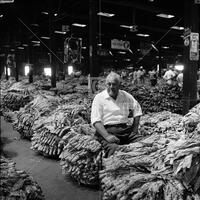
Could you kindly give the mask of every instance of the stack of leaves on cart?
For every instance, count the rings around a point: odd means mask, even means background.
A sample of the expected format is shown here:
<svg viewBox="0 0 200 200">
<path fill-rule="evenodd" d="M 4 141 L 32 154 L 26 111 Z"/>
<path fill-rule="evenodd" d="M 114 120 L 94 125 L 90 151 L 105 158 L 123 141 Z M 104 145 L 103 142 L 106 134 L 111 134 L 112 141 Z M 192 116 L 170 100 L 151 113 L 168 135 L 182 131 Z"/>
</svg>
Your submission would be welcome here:
<svg viewBox="0 0 200 200">
<path fill-rule="evenodd" d="M 68 175 L 69 175 L 74 179 L 80 184 L 82 184 L 90 186 L 96 186 L 99 184 L 99 180 L 98 173 L 100 169 L 101 163 L 101 155 L 102 157 L 101 145 L 94 137 L 94 130 L 89 124 L 87 125 L 82 125 L 78 127 L 80 128 L 75 130 L 71 129 L 71 130 L 68 134 L 63 137 L 64 147 L 63 151 L 60 156 L 61 161 L 60 164 L 62 166 L 62 170 L 63 174 Z"/>
<path fill-rule="evenodd" d="M 142 116 L 140 122 L 140 131 L 141 135 L 146 136 L 151 135 L 157 133 L 161 133 L 165 132 L 165 135 L 167 132 L 174 131 L 179 132 L 183 131 L 183 129 L 180 125 L 183 116 L 175 113 L 172 113 L 168 111 L 161 111 L 163 112 L 145 114 L 145 115 Z M 179 135 L 178 136 L 179 138 Z"/>
<path fill-rule="evenodd" d="M 184 116 L 182 120 L 182 124 L 186 132 L 187 139 L 188 138 L 197 138 L 195 139 L 200 140 L 200 103 L 195 106 Z"/>
<path fill-rule="evenodd" d="M 162 121 L 162 126 L 157 125 L 161 122 L 158 121 L 156 127 L 160 127 L 162 131 L 153 133 L 149 136 L 139 141 L 132 144 L 120 146 L 117 152 L 111 157 L 103 159 L 103 165 L 104 169 L 100 172 L 100 176 L 102 183 L 103 194 L 103 199 L 120 199 L 125 200 L 132 199 L 136 200 L 143 199 L 161 199 L 165 200 L 182 199 L 190 199 L 195 200 L 200 198 L 200 141 L 194 138 L 186 139 L 188 133 L 185 130 L 181 121 L 181 117 L 178 120 L 179 123 L 175 123 L 175 128 L 170 128 L 170 124 L 165 121 Z"/>
<path fill-rule="evenodd" d="M 4 109 L 6 109 L 3 104 L 3 99 L 6 94 L 7 94 L 7 90 L 13 85 L 15 81 L 13 80 L 0 80 L 0 86 L 1 84 L 0 93 L 0 102 L 1 100 L 0 109 L 0 115 L 4 115 L 3 114 L 6 110 Z"/>
<path fill-rule="evenodd" d="M 8 115 L 7 114 L 6 112 L 13 111 L 17 111 L 22 107 L 23 107 L 31 101 L 33 100 L 34 96 L 37 92 L 35 86 L 31 84 L 25 83 L 27 82 L 19 81 L 21 82 L 16 82 L 10 85 L 10 87 L 5 90 L 4 89 L 5 93 L 3 95 L 2 102 L 1 106 L 3 111 L 3 115 Z M 5 114 L 4 113 L 5 111 Z M 7 117 L 6 118 L 7 120 Z"/>
<path fill-rule="evenodd" d="M 15 167 L 15 163 L 12 161 L 2 156 L 0 159 L 1 182 L 0 187 L 0 199 L 10 199 L 31 200 L 43 200 L 45 199 L 41 189 L 39 185 L 34 181 L 32 177 L 28 175 L 25 171 L 17 170 Z"/>
<path fill-rule="evenodd" d="M 13 127 L 20 133 L 22 138 L 31 139 L 32 135 L 33 135 L 33 131 L 32 129 L 34 122 L 42 116 L 47 116 L 54 110 L 58 107 L 60 100 L 60 98 L 54 96 L 48 95 L 37 95 L 37 97 L 23 108 L 20 109 L 17 115 L 17 118 L 15 122 L 13 122 Z"/>
<path fill-rule="evenodd" d="M 65 105 L 61 105 L 50 114 L 49 116 L 41 117 L 37 120 L 34 122 L 34 126 L 32 127 L 34 134 L 32 138 L 32 146 L 31 148 L 35 151 L 41 153 L 45 156 L 51 157 L 58 158 L 62 150 L 63 146 L 61 140 L 64 135 L 67 134 L 70 129 L 70 127 L 82 124 L 84 124 L 88 123 L 88 109 L 81 105 L 73 104 L 75 105 L 63 104 Z"/>
<path fill-rule="evenodd" d="M 160 84 L 155 87 L 151 87 L 150 85 L 135 86 L 129 83 L 127 83 L 123 82 L 123 89 L 130 93 L 138 100 L 142 107 L 144 113 L 158 112 L 165 111 L 170 111 L 174 113 L 181 114 L 182 112 L 182 93 L 179 87 L 177 86 L 170 87 L 164 84 Z"/>
</svg>

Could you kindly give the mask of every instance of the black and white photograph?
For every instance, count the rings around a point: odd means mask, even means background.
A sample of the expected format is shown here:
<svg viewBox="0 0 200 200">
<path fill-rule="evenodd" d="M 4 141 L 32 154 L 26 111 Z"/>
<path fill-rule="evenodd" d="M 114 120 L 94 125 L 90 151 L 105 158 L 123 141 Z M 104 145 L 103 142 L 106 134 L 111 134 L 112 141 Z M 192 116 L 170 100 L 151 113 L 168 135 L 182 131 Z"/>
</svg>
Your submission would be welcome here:
<svg viewBox="0 0 200 200">
<path fill-rule="evenodd" d="M 200 200 L 200 34 L 200 0 L 0 0 L 0 189 L 0 200 Z"/>
</svg>

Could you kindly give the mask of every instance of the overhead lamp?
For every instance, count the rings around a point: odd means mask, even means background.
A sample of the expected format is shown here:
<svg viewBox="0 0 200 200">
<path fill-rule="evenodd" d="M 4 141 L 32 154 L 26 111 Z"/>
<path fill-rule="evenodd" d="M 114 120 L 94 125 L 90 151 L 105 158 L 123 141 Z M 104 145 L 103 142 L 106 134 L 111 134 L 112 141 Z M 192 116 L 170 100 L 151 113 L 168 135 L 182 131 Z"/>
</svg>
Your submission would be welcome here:
<svg viewBox="0 0 200 200">
<path fill-rule="evenodd" d="M 3 14 L 1 14 L 0 17 L 1 19 L 3 16 Z"/>
<path fill-rule="evenodd" d="M 82 49 L 86 49 L 85 45 L 84 47 L 83 45 Z"/>
<path fill-rule="evenodd" d="M 18 49 L 23 50 L 25 48 L 23 47 L 19 47 L 21 46 L 17 47 Z"/>
<path fill-rule="evenodd" d="M 48 39 L 49 41 L 50 37 L 44 36 L 43 36 L 40 38 L 44 39 Z"/>
<path fill-rule="evenodd" d="M 25 44 L 22 44 L 22 46 L 27 47 L 29 45 Z"/>
<path fill-rule="evenodd" d="M 131 59 L 127 59 L 129 58 L 123 60 L 127 61 L 131 61 Z"/>
<path fill-rule="evenodd" d="M 169 49 L 169 47 L 167 46 L 162 46 L 163 49 Z"/>
<path fill-rule="evenodd" d="M 98 46 L 102 46 L 101 42 L 100 44 L 99 42 Z"/>
<path fill-rule="evenodd" d="M 37 44 L 40 44 L 40 41 L 36 41 L 34 40 L 30 42 Z"/>
<path fill-rule="evenodd" d="M 158 17 L 165 18 L 169 19 L 175 17 L 174 15 L 166 14 L 160 13 L 162 14 L 157 14 L 156 16 Z"/>
<path fill-rule="evenodd" d="M 39 27 L 39 24 L 34 23 L 32 24 L 30 25 L 32 26 Z"/>
<path fill-rule="evenodd" d="M 64 31 L 54 31 L 54 33 L 62 34 L 66 34 L 66 32 Z"/>
<path fill-rule="evenodd" d="M 10 51 L 15 51 L 15 49 L 10 49 Z"/>
<path fill-rule="evenodd" d="M 180 30 L 184 30 L 184 27 L 174 26 L 172 26 L 171 29 Z"/>
<path fill-rule="evenodd" d="M 55 13 L 54 12 L 54 16 L 57 16 L 59 14 Z"/>
<path fill-rule="evenodd" d="M 14 0 L 1 0 L 0 3 L 0 4 L 7 3 L 14 3 Z"/>
<path fill-rule="evenodd" d="M 117 53 L 122 54 L 126 54 L 126 52 L 120 51 Z"/>
<path fill-rule="evenodd" d="M 143 37 L 149 37 L 151 35 L 147 34 L 143 34 L 139 33 L 135 35 Z"/>
<path fill-rule="evenodd" d="M 43 14 L 48 15 L 48 12 L 40 12 Z"/>
<path fill-rule="evenodd" d="M 80 27 L 86 27 L 86 25 L 85 24 L 74 23 L 71 25 L 75 26 Z"/>
<path fill-rule="evenodd" d="M 37 43 L 32 45 L 35 46 L 33 47 L 40 46 L 40 43 Z"/>
<path fill-rule="evenodd" d="M 114 14 L 104 12 L 99 12 L 96 14 L 101 16 L 108 17 L 112 17 L 116 15 Z"/>
<path fill-rule="evenodd" d="M 120 27 L 132 29 L 130 28 L 133 28 L 133 26 L 125 25 L 120 25 Z"/>
</svg>

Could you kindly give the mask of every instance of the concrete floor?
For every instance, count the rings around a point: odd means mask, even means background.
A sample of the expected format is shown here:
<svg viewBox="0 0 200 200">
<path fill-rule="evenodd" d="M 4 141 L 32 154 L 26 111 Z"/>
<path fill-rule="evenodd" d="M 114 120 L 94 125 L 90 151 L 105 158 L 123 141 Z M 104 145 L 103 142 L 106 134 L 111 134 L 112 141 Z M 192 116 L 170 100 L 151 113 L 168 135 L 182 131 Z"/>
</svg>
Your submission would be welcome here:
<svg viewBox="0 0 200 200">
<path fill-rule="evenodd" d="M 101 200 L 101 194 L 99 190 L 95 189 L 91 189 L 83 186 L 79 186 L 78 183 L 74 182 L 68 177 L 62 175 L 61 168 L 58 160 L 52 160 L 36 154 L 35 152 L 30 149 L 31 143 L 30 141 L 20 139 L 20 135 L 17 131 L 13 130 L 12 125 L 8 123 L 1 117 L 1 137 L 4 144 L 3 149 L 7 157 L 11 158 L 12 160 L 16 162 L 16 169 L 24 170 L 29 173 L 40 186 L 45 196 L 46 200 Z"/>
</svg>

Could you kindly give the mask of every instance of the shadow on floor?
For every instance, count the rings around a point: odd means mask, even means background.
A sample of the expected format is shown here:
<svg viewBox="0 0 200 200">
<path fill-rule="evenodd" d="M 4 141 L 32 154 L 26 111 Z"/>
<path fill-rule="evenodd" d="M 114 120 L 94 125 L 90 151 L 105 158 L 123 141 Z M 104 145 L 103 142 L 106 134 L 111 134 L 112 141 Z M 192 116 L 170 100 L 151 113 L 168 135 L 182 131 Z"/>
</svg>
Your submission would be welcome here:
<svg viewBox="0 0 200 200">
<path fill-rule="evenodd" d="M 6 144 L 8 144 L 12 142 L 13 140 L 6 137 L 1 137 L 1 139 L 0 144 L 4 146 Z"/>
<path fill-rule="evenodd" d="M 3 150 L 2 153 L 3 151 L 3 155 L 7 158 L 13 158 L 17 156 L 18 154 L 16 152 L 8 151 Z"/>
<path fill-rule="evenodd" d="M 99 191 L 100 187 L 100 185 L 92 186 L 94 185 L 88 185 L 80 184 L 76 181 L 78 180 L 73 179 L 70 175 L 64 175 L 66 180 L 71 182 L 72 184 L 73 185 L 82 189 L 82 190 L 86 189 L 84 190 L 88 190 L 88 188 L 92 191 Z"/>
</svg>

